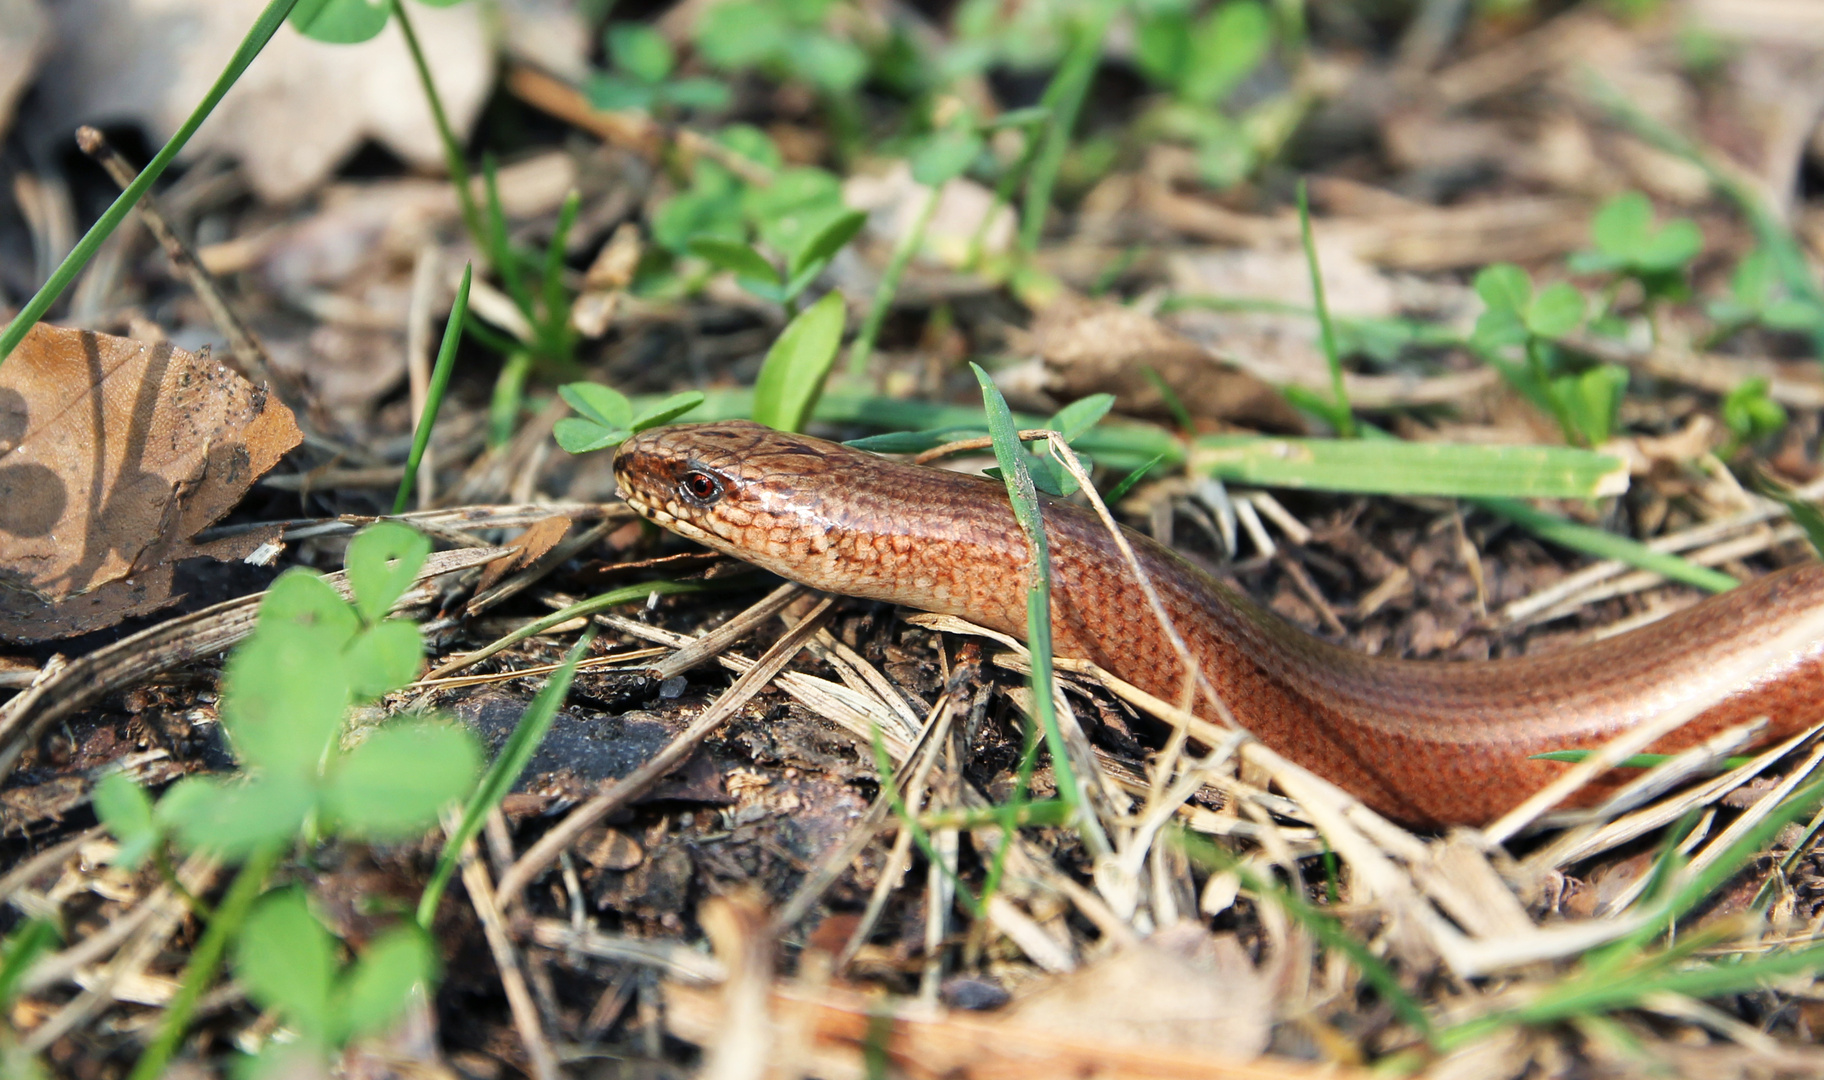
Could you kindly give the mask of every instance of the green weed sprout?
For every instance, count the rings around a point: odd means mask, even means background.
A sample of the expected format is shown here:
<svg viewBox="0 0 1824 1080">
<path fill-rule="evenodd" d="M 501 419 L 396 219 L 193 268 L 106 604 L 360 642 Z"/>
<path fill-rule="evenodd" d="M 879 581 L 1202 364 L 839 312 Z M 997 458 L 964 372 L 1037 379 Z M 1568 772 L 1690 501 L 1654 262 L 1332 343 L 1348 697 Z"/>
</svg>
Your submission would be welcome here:
<svg viewBox="0 0 1824 1080">
<path fill-rule="evenodd" d="M 553 434 L 560 447 L 574 455 L 615 446 L 637 432 L 666 423 L 696 408 L 705 398 L 701 392 L 691 391 L 673 395 L 635 414 L 632 403 L 622 394 L 604 385 L 578 381 L 560 387 L 559 396 L 580 415 L 560 419 L 555 426 Z"/>
<path fill-rule="evenodd" d="M 1690 293 L 1685 273 L 1689 263 L 1702 250 L 1702 235 L 1695 223 L 1678 218 L 1661 225 L 1655 222 L 1652 204 L 1645 194 L 1630 192 L 1612 198 L 1601 207 L 1592 222 L 1591 233 L 1595 249 L 1574 254 L 1567 264 L 1574 273 L 1614 275 L 1618 280 L 1632 278 L 1640 283 L 1649 306 L 1663 300 L 1682 300 Z"/>
<path fill-rule="evenodd" d="M 1752 377 L 1744 380 L 1723 397 L 1720 409 L 1722 419 L 1731 434 L 1730 440 L 1719 451 L 1719 457 L 1731 458 L 1745 446 L 1779 433 L 1786 425 L 1788 418 L 1785 409 L 1768 395 L 1769 381 L 1763 377 Z"/>
<path fill-rule="evenodd" d="M 435 947 L 428 935 L 410 923 L 380 934 L 351 964 L 340 963 L 341 944 L 311 912 L 305 890 L 294 886 L 270 891 L 257 901 L 243 924 L 234 949 L 234 969 L 239 982 L 255 1005 L 275 1011 L 297 1037 L 296 1041 L 269 1040 L 251 1064 L 250 1076 L 265 1077 L 303 1074 L 302 1069 L 314 1064 L 317 1072 L 352 1039 L 384 1031 L 404 1011 L 416 986 L 431 984 L 439 974 Z"/>
<path fill-rule="evenodd" d="M 1140 20 L 1135 43 L 1135 61 L 1143 75 L 1172 94 L 1172 99 L 1153 111 L 1145 125 L 1193 146 L 1202 179 L 1217 188 L 1230 187 L 1252 173 L 1260 158 L 1256 137 L 1248 130 L 1261 124 L 1231 117 L 1222 107 L 1239 85 L 1265 61 L 1274 44 L 1273 18 L 1265 5 L 1254 0 L 1231 0 L 1194 19 L 1190 3 L 1172 2 L 1146 5 L 1150 12 Z M 1261 107 L 1270 112 L 1273 102 Z"/>
<path fill-rule="evenodd" d="M 429 540 L 403 525 L 383 521 L 359 534 L 348 547 L 347 575 L 356 597 L 351 604 L 315 572 L 297 567 L 278 577 L 261 604 L 255 632 L 231 655 L 223 676 L 222 723 L 245 772 L 240 778 L 190 777 L 173 786 L 157 804 L 121 773 L 106 778 L 96 791 L 96 810 L 122 844 L 116 863 L 135 867 L 168 837 L 189 850 L 208 850 L 235 861 L 258 850 L 291 843 L 313 825 L 319 832 L 389 840 L 414 835 L 435 822 L 439 810 L 465 795 L 479 770 L 480 748 L 464 728 L 427 719 L 390 724 L 375 730 L 350 750 L 340 740 L 348 710 L 411 683 L 423 666 L 423 642 L 417 624 L 385 616 L 415 577 L 429 551 Z"/>
<path fill-rule="evenodd" d="M 430 547 L 428 539 L 400 523 L 382 522 L 362 532 L 349 544 L 346 567 L 352 603 L 315 572 L 295 567 L 276 580 L 260 605 L 255 630 L 231 655 L 222 678 L 221 723 L 244 769 L 239 778 L 191 777 L 177 783 L 156 802 L 123 774 L 111 774 L 98 785 L 93 799 L 98 815 L 119 841 L 115 864 L 131 868 L 152 857 L 170 878 L 162 853 L 167 844 L 245 864 L 209 920 L 159 1032 L 135 1068 L 134 1078 L 158 1076 L 175 1051 L 197 1001 L 231 941 L 238 943 L 240 976 L 255 1001 L 282 1011 L 318 1054 L 392 1021 L 413 985 L 433 975 L 429 943 L 399 934 L 383 936 L 346 974 L 337 974 L 321 926 L 311 938 L 281 895 L 261 897 L 259 891 L 281 852 L 306 837 L 333 835 L 383 841 L 416 835 L 473 788 L 483 755 L 474 737 L 461 727 L 425 719 L 387 724 L 348 749 L 341 738 L 349 709 L 409 684 L 423 668 L 423 641 L 416 623 L 386 617 L 421 569 Z M 261 1059 L 262 1074 L 280 1063 Z"/>
<path fill-rule="evenodd" d="M 1824 308 L 1809 297 L 1793 296 L 1782 280 L 1774 259 L 1765 247 L 1759 247 L 1743 258 L 1732 275 L 1730 294 L 1707 304 L 1707 313 L 1718 325 L 1713 342 L 1745 327 L 1756 325 L 1775 331 L 1814 334 L 1824 329 Z"/>
<path fill-rule="evenodd" d="M 1473 286 L 1485 305 L 1469 344 L 1500 371 L 1524 396 L 1557 420 L 1568 442 L 1596 447 L 1609 439 L 1628 380 L 1628 370 L 1616 364 L 1581 365 L 1561 341 L 1582 326 L 1586 312 L 1585 298 L 1573 285 L 1556 282 L 1535 293 L 1530 279 L 1520 267 L 1504 263 L 1486 267 L 1477 276 Z M 1508 356 L 1517 347 L 1523 357 L 1518 363 Z"/>
<path fill-rule="evenodd" d="M 584 89 L 592 106 L 605 111 L 637 110 L 656 113 L 677 109 L 723 110 L 734 100 L 727 84 L 717 79 L 701 77 L 672 78 L 678 62 L 674 49 L 664 36 L 648 25 L 632 22 L 611 24 L 604 33 L 604 44 L 612 70 L 592 74 Z"/>
</svg>

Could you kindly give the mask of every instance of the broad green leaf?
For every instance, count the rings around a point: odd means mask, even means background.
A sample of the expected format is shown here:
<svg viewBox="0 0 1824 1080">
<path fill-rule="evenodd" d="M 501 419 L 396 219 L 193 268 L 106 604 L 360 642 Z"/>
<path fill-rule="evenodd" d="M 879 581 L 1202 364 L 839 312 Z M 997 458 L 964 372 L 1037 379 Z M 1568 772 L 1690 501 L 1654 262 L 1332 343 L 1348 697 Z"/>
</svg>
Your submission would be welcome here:
<svg viewBox="0 0 1824 1080">
<path fill-rule="evenodd" d="M 617 445 L 633 434 L 630 430 L 622 428 L 607 428 L 588 420 L 575 417 L 568 417 L 558 420 L 554 427 L 553 434 L 556 441 L 561 448 L 572 454 L 581 454 Z"/>
<path fill-rule="evenodd" d="M 793 319 L 770 350 L 755 384 L 753 416 L 759 422 L 784 431 L 798 431 L 808 417 L 838 353 L 847 314 L 841 293 L 833 290 Z"/>
<path fill-rule="evenodd" d="M 790 52 L 790 72 L 807 80 L 819 89 L 832 94 L 845 94 L 855 90 L 866 76 L 868 67 L 867 55 L 855 43 L 818 31 L 792 35 L 787 46 Z"/>
<path fill-rule="evenodd" d="M 153 803 L 140 786 L 124 773 L 112 772 L 102 778 L 93 791 L 92 799 L 96 814 L 117 840 L 118 847 L 111 863 L 129 870 L 137 867 L 153 850 L 159 842 L 162 834 L 154 820 Z"/>
<path fill-rule="evenodd" d="M 781 276 L 776 267 L 756 250 L 747 244 L 713 237 L 700 237 L 690 240 L 688 247 L 690 252 L 708 261 L 720 269 L 760 281 L 777 282 Z"/>
<path fill-rule="evenodd" d="M 790 273 L 794 278 L 811 270 L 820 268 L 838 253 L 866 224 L 867 216 L 859 211 L 847 211 L 834 215 L 791 259 Z"/>
<path fill-rule="evenodd" d="M 407 685 L 417 678 L 424 665 L 424 644 L 419 626 L 413 621 L 391 618 L 376 625 L 361 635 L 344 654 L 343 660 L 348 666 L 352 694 L 358 700 L 373 700 Z"/>
<path fill-rule="evenodd" d="M 1824 325 L 1824 311 L 1811 301 L 1797 298 L 1782 298 L 1769 303 L 1761 312 L 1762 322 L 1770 329 L 1793 332 L 1813 331 Z"/>
<path fill-rule="evenodd" d="M 422 534 L 401 523 L 382 521 L 364 530 L 349 543 L 345 559 L 347 575 L 355 593 L 355 607 L 365 623 L 371 625 L 383 619 L 415 579 L 430 551 L 430 540 Z"/>
<path fill-rule="evenodd" d="M 705 77 L 692 77 L 669 81 L 655 88 L 658 102 L 680 108 L 718 111 L 730 108 L 733 103 L 733 93 L 728 84 L 716 79 Z"/>
<path fill-rule="evenodd" d="M 290 23 L 306 37 L 328 44 L 354 44 L 373 39 L 383 30 L 391 15 L 390 0 L 299 0 L 289 16 Z"/>
<path fill-rule="evenodd" d="M 1265 58 L 1272 44 L 1272 18 L 1264 6 L 1254 0 L 1230 0 L 1201 21 L 1192 32 L 1188 59 L 1181 84 L 1183 95 L 1190 101 L 1210 106 L 1220 104 Z"/>
<path fill-rule="evenodd" d="M 1694 222 L 1683 218 L 1670 222 L 1649 237 L 1634 254 L 1633 261 L 1640 268 L 1648 271 L 1667 272 L 1681 269 L 1702 250 L 1702 233 Z"/>
<path fill-rule="evenodd" d="M 1745 256 L 1738 264 L 1731 278 L 1731 293 L 1734 299 L 1741 307 L 1754 311 L 1762 310 L 1773 297 L 1774 284 L 1778 280 L 1773 262 L 1764 248 L 1756 248 Z"/>
<path fill-rule="evenodd" d="M 342 661 L 342 646 L 320 630 L 283 623 L 261 627 L 230 656 L 222 679 L 221 722 L 244 763 L 295 776 L 313 775 L 325 750 L 342 725 L 351 700 L 350 671 Z"/>
<path fill-rule="evenodd" d="M 1116 399 L 1112 394 L 1101 393 L 1087 396 L 1062 408 L 1047 421 L 1045 426 L 1062 434 L 1067 442 L 1071 442 L 1097 424 L 1112 408 Z"/>
<path fill-rule="evenodd" d="M 467 730 L 453 725 L 425 722 L 392 723 L 374 732 L 337 763 L 324 788 L 324 805 L 342 832 L 384 839 L 412 835 L 435 823 L 440 810 L 467 795 L 481 767 L 481 750 Z"/>
<path fill-rule="evenodd" d="M 231 781 L 208 777 L 192 777 L 180 782 L 158 802 L 155 817 L 172 829 L 186 850 L 207 850 L 230 860 L 241 860 L 262 847 L 293 841 L 316 806 L 316 790 L 310 778 L 291 774 L 272 773 Z"/>
<path fill-rule="evenodd" d="M 60 934 L 56 923 L 49 918 L 35 917 L 25 920 L 8 934 L 0 953 L 0 1006 L 10 1006 L 20 983 L 36 961 L 57 944 Z M 0 1076 L 13 1076 L 3 1068 L 0 1068 Z M 5 1059 L 0 1059 L 0 1067 L 6 1064 Z"/>
<path fill-rule="evenodd" d="M 594 73 L 585 82 L 584 91 L 590 105 L 597 110 L 612 112 L 640 110 L 651 110 L 663 89 L 634 79 L 602 73 Z"/>
<path fill-rule="evenodd" d="M 1524 311 L 1531 300 L 1533 286 L 1524 270 L 1510 263 L 1498 263 L 1486 267 L 1477 273 L 1473 283 L 1474 290 L 1490 310 L 1502 310 L 1517 313 Z"/>
<path fill-rule="evenodd" d="M 699 54 L 711 65 L 726 69 L 741 70 L 748 69 L 783 51 L 789 31 L 789 26 L 777 6 L 760 0 L 734 0 L 717 5 L 708 16 L 697 20 L 695 38 Z"/>
<path fill-rule="evenodd" d="M 409 1002 L 412 989 L 420 983 L 428 985 L 436 978 L 438 964 L 434 945 L 424 933 L 411 925 L 386 932 L 372 943 L 343 978 L 335 993 L 336 1029 L 341 1040 L 378 1033 L 390 1027 Z"/>
<path fill-rule="evenodd" d="M 1643 193 L 1628 192 L 1611 199 L 1602 206 L 1592 221 L 1592 239 L 1600 252 L 1626 260 L 1632 260 L 1638 251 L 1647 243 L 1652 225 L 1653 211 L 1650 200 Z"/>
<path fill-rule="evenodd" d="M 1577 433 L 1592 446 L 1606 442 L 1612 432 L 1613 422 L 1628 381 L 1628 369 L 1615 365 L 1603 365 L 1577 375 L 1563 376 L 1553 380 L 1551 390 L 1572 420 Z"/>
<path fill-rule="evenodd" d="M 1189 67 L 1192 23 L 1185 12 L 1175 11 L 1140 20 L 1136 31 L 1134 60 L 1142 74 L 1160 86 L 1175 89 L 1181 84 Z"/>
<path fill-rule="evenodd" d="M 914 181 L 927 187 L 938 188 L 959 176 L 980 156 L 984 145 L 983 138 L 972 130 L 953 130 L 938 133 L 926 140 L 911 157 L 910 167 Z"/>
<path fill-rule="evenodd" d="M 670 396 L 641 410 L 633 420 L 632 430 L 636 432 L 668 423 L 672 420 L 687 413 L 701 405 L 706 397 L 701 391 L 685 391 Z"/>
<path fill-rule="evenodd" d="M 633 412 L 632 405 L 624 395 L 602 384 L 587 382 L 573 382 L 559 387 L 560 398 L 581 416 L 607 429 L 625 429 L 631 427 Z"/>
<path fill-rule="evenodd" d="M 652 224 L 653 240 L 661 247 L 675 253 L 685 253 L 694 237 L 714 235 L 739 242 L 745 231 L 738 192 L 732 187 L 717 191 L 705 190 L 700 185 L 666 200 L 654 213 Z M 715 172 L 700 160 L 697 166 L 698 177 Z"/>
<path fill-rule="evenodd" d="M 673 49 L 663 35 L 647 24 L 627 22 L 611 25 L 606 32 L 606 42 L 609 55 L 615 66 L 645 83 L 656 84 L 667 78 L 675 67 L 676 59 Z"/>
<path fill-rule="evenodd" d="M 1583 295 L 1573 286 L 1564 282 L 1556 282 L 1542 289 L 1526 308 L 1525 324 L 1528 331 L 1539 338 L 1554 339 L 1564 337 L 1576 329 L 1585 316 L 1585 301 Z"/>
<path fill-rule="evenodd" d="M 361 631 L 361 620 L 355 609 L 319 574 L 304 567 L 293 567 L 281 574 L 269 588 L 259 607 L 258 624 L 259 628 L 270 628 L 284 622 L 320 629 L 325 633 L 325 639 L 339 648 Z"/>
<path fill-rule="evenodd" d="M 311 912 L 303 889 L 294 886 L 268 892 L 250 910 L 236 940 L 234 962 L 236 978 L 254 1003 L 282 1012 L 287 1023 L 309 1036 L 327 1043 L 336 1043 L 331 998 L 336 969 L 336 940 Z"/>
</svg>

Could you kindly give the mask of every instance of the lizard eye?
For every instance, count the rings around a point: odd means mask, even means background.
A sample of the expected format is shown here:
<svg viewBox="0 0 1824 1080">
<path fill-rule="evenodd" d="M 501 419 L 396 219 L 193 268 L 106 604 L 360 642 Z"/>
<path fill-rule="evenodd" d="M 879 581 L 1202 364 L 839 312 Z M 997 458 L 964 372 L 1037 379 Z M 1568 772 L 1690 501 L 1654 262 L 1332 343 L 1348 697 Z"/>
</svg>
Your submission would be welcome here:
<svg viewBox="0 0 1824 1080">
<path fill-rule="evenodd" d="M 723 485 L 719 479 L 708 473 L 700 471 L 691 471 L 684 475 L 679 484 L 679 491 L 693 502 L 703 505 L 711 504 L 723 494 Z"/>
</svg>

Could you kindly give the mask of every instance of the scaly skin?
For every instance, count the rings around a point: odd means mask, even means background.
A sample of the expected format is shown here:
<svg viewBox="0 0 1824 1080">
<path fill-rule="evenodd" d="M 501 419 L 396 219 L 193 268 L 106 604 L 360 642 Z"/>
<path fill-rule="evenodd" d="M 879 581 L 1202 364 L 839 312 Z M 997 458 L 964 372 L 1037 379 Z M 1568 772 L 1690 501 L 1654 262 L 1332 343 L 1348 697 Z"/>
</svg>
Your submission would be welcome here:
<svg viewBox="0 0 1824 1080">
<path fill-rule="evenodd" d="M 1824 719 L 1824 638 L 1791 645 L 1793 626 L 1824 608 L 1824 564 L 1777 572 L 1632 632 L 1547 656 L 1476 662 L 1427 662 L 1368 657 L 1315 639 L 1229 589 L 1161 545 L 1130 531 L 1127 538 L 1201 671 L 1239 724 L 1277 751 L 1345 788 L 1385 814 L 1416 824 L 1484 824 L 1524 800 L 1566 767 L 1528 758 L 1543 751 L 1595 747 L 1686 702 L 1715 702 L 1651 749 L 1673 753 L 1758 716 L 1769 718 L 1762 742 L 1778 740 Z M 1023 638 L 1028 549 L 1000 483 L 890 460 L 828 442 L 736 421 L 679 425 L 646 431 L 622 444 L 614 463 L 621 494 L 638 512 L 668 529 L 811 587 L 956 616 Z M 1041 497 L 1053 568 L 1054 650 L 1060 656 L 1088 659 L 1157 697 L 1179 700 L 1186 671 L 1103 524 L 1087 509 Z M 1617 773 L 1578 794 L 1586 804 L 1631 776 Z M 1196 712 L 1220 720 L 1216 704 L 1199 694 Z"/>
</svg>

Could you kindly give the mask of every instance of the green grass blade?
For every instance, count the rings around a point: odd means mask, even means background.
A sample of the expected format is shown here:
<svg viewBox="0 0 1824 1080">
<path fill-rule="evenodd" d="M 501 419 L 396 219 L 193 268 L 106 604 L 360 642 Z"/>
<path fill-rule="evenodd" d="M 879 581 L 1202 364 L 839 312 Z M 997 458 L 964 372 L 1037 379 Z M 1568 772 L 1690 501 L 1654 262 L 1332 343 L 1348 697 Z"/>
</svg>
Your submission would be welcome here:
<svg viewBox="0 0 1824 1080">
<path fill-rule="evenodd" d="M 458 825 L 446 839 L 437 864 L 421 898 L 415 917 L 418 924 L 428 930 L 464 846 L 480 829 L 488 813 L 498 804 L 521 774 L 544 739 L 571 686 L 576 668 L 596 636 L 592 627 L 587 629 L 568 653 L 562 666 L 554 673 L 523 714 L 466 805 Z"/>
<path fill-rule="evenodd" d="M 1411 496 L 1565 498 L 1593 498 L 1625 492 L 1628 479 L 1625 464 L 1615 457 L 1572 447 L 1423 443 L 1386 439 L 1314 439 L 1215 434 L 1194 439 L 1187 469 L 1235 482 L 1265 486 Z"/>
<path fill-rule="evenodd" d="M 472 263 L 465 268 L 456 293 L 427 389 L 425 403 L 414 434 L 414 438 L 392 511 L 396 515 L 404 512 L 412 492 L 416 477 L 447 387 L 460 339 L 472 281 Z"/>
<path fill-rule="evenodd" d="M 1031 558 L 1029 579 L 1027 640 L 1032 660 L 1031 684 L 1034 712 L 1044 732 L 1051 755 L 1060 798 L 1071 804 L 1073 815 L 1082 825 L 1082 794 L 1055 711 L 1051 619 L 1051 571 L 1049 549 L 1034 484 L 1027 468 L 1012 413 L 987 372 L 973 362 L 970 366 L 981 386 L 990 434 L 1014 512 L 1027 541 Z"/>
<path fill-rule="evenodd" d="M 1345 389 L 1342 365 L 1334 327 L 1329 310 L 1310 220 L 1306 182 L 1302 177 L 1297 186 L 1297 207 L 1303 247 L 1307 263 L 1322 347 L 1331 374 L 1333 415 L 1339 435 L 1345 438 L 1353 438 L 1357 432 Z"/>
<path fill-rule="evenodd" d="M 1081 107 L 1092 81 L 1110 24 L 1121 5 L 1111 0 L 1101 0 L 1081 25 L 1076 37 L 1046 91 L 1042 103 L 1051 110 L 1028 179 L 1021 220 L 1020 249 L 1029 256 L 1037 250 L 1056 181 L 1064 161 Z"/>
<path fill-rule="evenodd" d="M 414 28 L 401 0 L 390 0 L 390 7 L 405 39 L 419 81 L 433 116 L 448 171 L 457 196 L 465 228 L 478 248 L 485 252 L 489 250 L 480 212 L 473 195 L 470 173 L 463 156 L 463 148 L 455 137 Z"/>
<path fill-rule="evenodd" d="M 39 321 L 156 181 L 287 18 L 297 0 L 270 0 L 208 93 L 165 145 L 92 226 L 41 287 L 0 334 L 0 364 L 4 363 L 32 326 Z"/>
<path fill-rule="evenodd" d="M 922 244 L 924 236 L 939 203 L 942 188 L 932 188 L 927 194 L 913 226 L 899 238 L 882 275 L 862 326 L 850 348 L 849 369 L 851 375 L 860 376 L 866 373 L 874 345 L 894 298 L 905 271 Z"/>
<path fill-rule="evenodd" d="M 1471 500 L 1478 506 L 1520 524 L 1544 540 L 1600 558 L 1616 560 L 1660 574 L 1669 579 L 1714 592 L 1728 591 L 1740 583 L 1728 574 L 1696 564 L 1673 554 L 1656 551 L 1633 539 L 1581 524 L 1511 499 L 1486 497 Z"/>
</svg>

